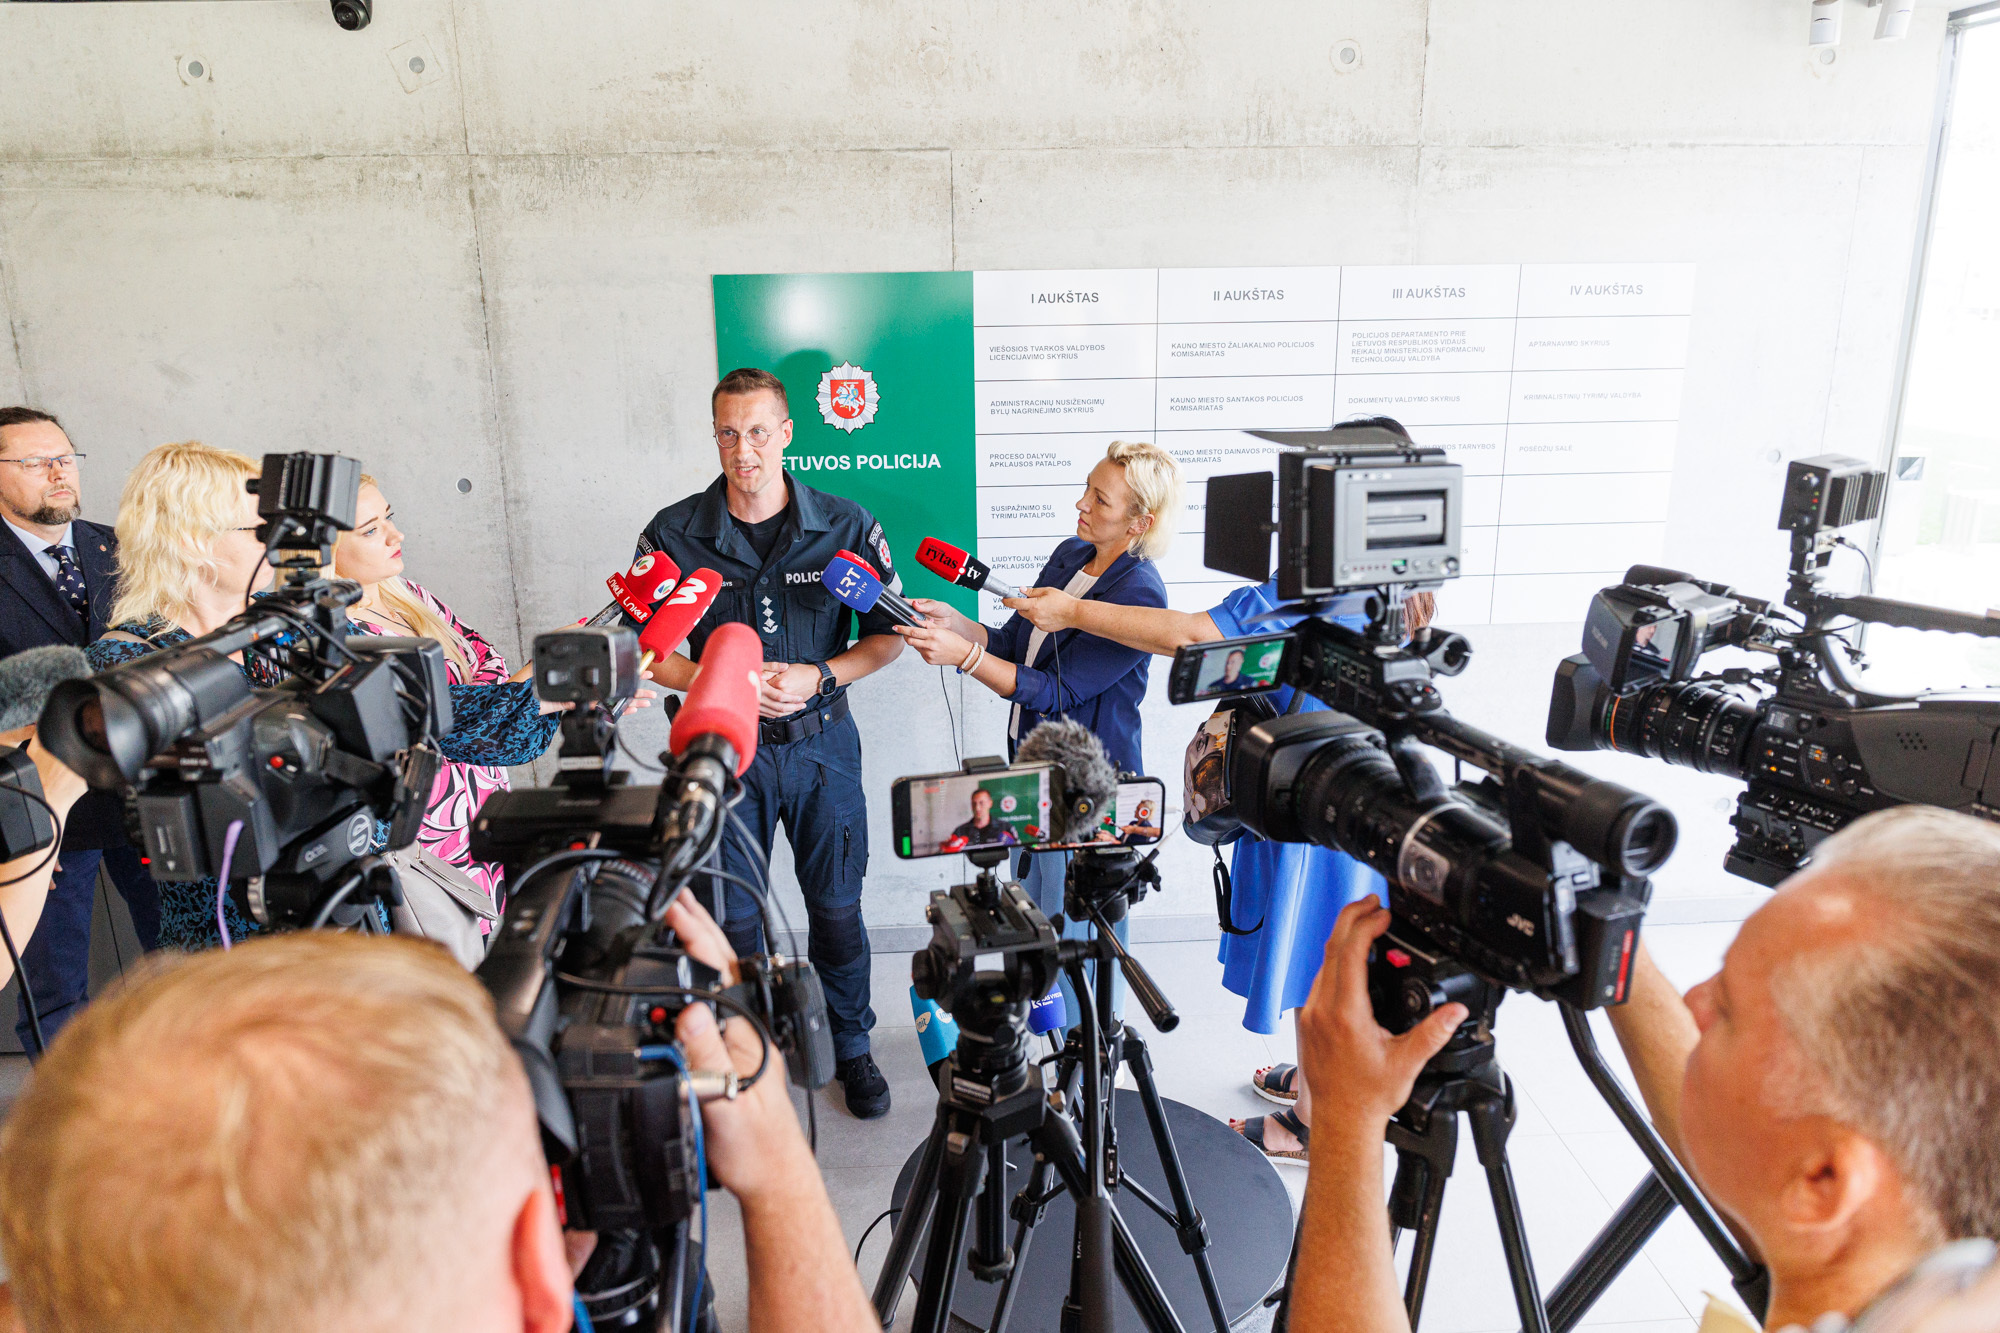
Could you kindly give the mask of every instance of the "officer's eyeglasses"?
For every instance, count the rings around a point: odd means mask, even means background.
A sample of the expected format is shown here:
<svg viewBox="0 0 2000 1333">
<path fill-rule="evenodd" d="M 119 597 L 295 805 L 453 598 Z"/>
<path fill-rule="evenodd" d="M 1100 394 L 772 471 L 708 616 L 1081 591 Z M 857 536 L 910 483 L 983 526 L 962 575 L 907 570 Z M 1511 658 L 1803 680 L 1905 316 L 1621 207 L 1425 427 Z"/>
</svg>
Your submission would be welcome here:
<svg viewBox="0 0 2000 1333">
<path fill-rule="evenodd" d="M 11 463 L 31 475 L 46 475 L 52 471 L 72 471 L 87 456 L 82 453 L 72 453 L 67 455 L 52 457 L 34 457 L 15 459 L 0 459 L 0 462 Z"/>
<path fill-rule="evenodd" d="M 767 446 L 777 433 L 760 425 L 750 429 L 747 435 L 753 447 L 760 449 Z M 718 429 L 714 434 L 719 445 L 729 447 L 738 443 L 740 438 L 739 433 L 732 429 Z"/>
</svg>

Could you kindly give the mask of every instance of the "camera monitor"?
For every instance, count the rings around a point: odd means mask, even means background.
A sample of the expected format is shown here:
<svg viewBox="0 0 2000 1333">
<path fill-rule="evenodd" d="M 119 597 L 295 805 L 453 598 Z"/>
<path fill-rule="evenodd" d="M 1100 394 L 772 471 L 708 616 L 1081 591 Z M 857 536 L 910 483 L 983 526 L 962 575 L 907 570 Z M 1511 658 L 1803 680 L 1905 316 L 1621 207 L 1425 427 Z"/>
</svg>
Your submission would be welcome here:
<svg viewBox="0 0 2000 1333">
<path fill-rule="evenodd" d="M 1378 426 L 1331 431 L 1252 431 L 1247 434 L 1284 446 L 1278 458 L 1275 526 L 1271 520 L 1271 478 L 1264 473 L 1214 477 L 1208 482 L 1204 552 L 1209 567 L 1261 582 L 1269 573 L 1269 532 L 1277 531 L 1277 594 L 1284 601 L 1324 597 L 1340 591 L 1387 586 L 1435 586 L 1460 572 L 1463 489 L 1462 467 L 1449 462 L 1441 448 L 1421 446 Z"/>
<path fill-rule="evenodd" d="M 1164 830 L 1165 785 L 1154 777 L 1120 781 L 1114 806 L 1106 811 L 1085 843 L 1050 842 L 1053 806 L 1063 798 L 1061 773 L 1054 765 L 1038 764 L 965 772 L 959 771 L 898 779 L 892 786 L 892 830 L 896 853 L 903 860 L 957 854 L 985 847 L 1061 850 L 1094 845 L 1146 845 L 1159 841 Z"/>
<path fill-rule="evenodd" d="M 1287 631 L 1185 646 L 1176 654 L 1169 680 L 1169 699 L 1178 704 L 1272 690 L 1285 682 L 1289 654 L 1295 651 L 1296 637 Z"/>
</svg>

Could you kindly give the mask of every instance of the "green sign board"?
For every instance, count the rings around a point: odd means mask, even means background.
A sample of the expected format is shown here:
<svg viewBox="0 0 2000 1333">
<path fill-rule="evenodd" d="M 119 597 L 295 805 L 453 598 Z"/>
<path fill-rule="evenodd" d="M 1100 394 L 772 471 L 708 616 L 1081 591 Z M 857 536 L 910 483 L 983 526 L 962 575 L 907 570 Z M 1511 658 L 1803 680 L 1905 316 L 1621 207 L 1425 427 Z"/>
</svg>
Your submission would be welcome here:
<svg viewBox="0 0 2000 1333">
<path fill-rule="evenodd" d="M 967 615 L 977 615 L 974 593 L 952 587 L 916 565 L 913 556 L 921 539 L 932 535 L 969 550 L 976 550 L 972 275 L 969 271 L 793 275 L 718 275 L 713 278 L 718 374 L 743 365 L 768 369 L 785 382 L 796 432 L 785 459 L 796 480 L 864 505 L 884 527 L 907 595 L 945 599 Z"/>
</svg>

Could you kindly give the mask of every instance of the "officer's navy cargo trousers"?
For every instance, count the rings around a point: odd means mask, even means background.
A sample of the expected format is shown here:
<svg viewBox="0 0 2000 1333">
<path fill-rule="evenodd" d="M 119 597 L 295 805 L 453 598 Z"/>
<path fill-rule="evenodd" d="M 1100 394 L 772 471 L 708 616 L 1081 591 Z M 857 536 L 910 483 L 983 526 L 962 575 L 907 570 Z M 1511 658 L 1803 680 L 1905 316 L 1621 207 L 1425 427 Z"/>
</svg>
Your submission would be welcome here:
<svg viewBox="0 0 2000 1333">
<path fill-rule="evenodd" d="M 735 810 L 768 859 L 781 821 L 792 848 L 795 871 L 808 910 L 809 957 L 822 982 L 828 1005 L 835 1057 L 844 1060 L 867 1052 L 875 1016 L 870 1004 L 870 951 L 861 909 L 861 894 L 868 856 L 868 835 L 858 730 L 849 716 L 818 735 L 778 746 L 761 745 L 742 780 L 746 794 Z M 709 879 L 697 880 L 699 900 L 718 918 L 738 955 L 764 951 L 762 924 L 754 899 L 733 884 L 723 883 L 725 910 L 717 912 Z M 732 831 L 723 841 L 723 869 L 755 883 L 758 878 L 741 838 Z"/>
</svg>

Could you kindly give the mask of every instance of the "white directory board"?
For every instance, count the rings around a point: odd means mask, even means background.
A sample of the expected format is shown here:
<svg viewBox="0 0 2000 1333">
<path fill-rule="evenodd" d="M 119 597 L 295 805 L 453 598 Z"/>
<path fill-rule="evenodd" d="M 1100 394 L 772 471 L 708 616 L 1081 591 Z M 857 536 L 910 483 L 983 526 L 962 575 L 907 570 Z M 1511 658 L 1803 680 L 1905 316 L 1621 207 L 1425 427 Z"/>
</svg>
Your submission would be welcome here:
<svg viewBox="0 0 2000 1333">
<path fill-rule="evenodd" d="M 1074 504 L 1089 469 L 1115 438 L 1153 439 L 1176 455 L 1191 483 L 1182 534 L 1162 563 L 1173 606 L 1202 610 L 1238 583 L 1201 565 L 1207 477 L 1272 467 L 1272 446 L 1243 433 L 1253 429 L 1319 429 L 1352 417 L 1390 415 L 1465 467 L 1464 574 L 1442 592 L 1440 617 L 1453 625 L 1575 619 L 1591 593 L 1636 563 L 1660 558 L 1695 279 L 1691 263 L 976 272 L 973 278 L 978 549 L 1011 582 L 1031 581 L 1058 540 L 1074 533 Z"/>
</svg>

